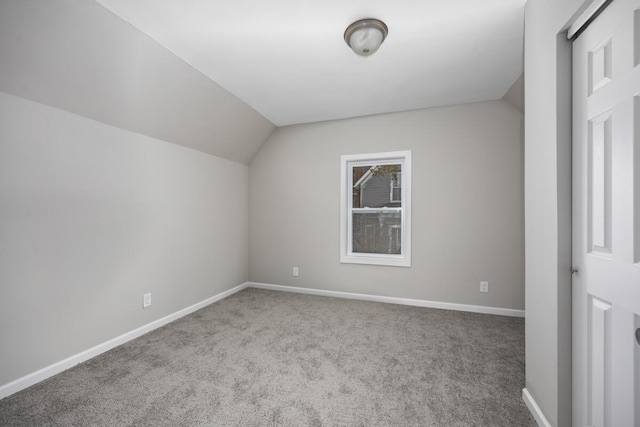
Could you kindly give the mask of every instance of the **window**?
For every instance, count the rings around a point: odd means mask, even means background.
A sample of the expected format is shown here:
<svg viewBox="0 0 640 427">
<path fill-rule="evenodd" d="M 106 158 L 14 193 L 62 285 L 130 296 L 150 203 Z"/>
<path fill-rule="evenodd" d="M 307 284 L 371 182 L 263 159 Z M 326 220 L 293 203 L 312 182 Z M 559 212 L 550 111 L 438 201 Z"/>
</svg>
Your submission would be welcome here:
<svg viewBox="0 0 640 427">
<path fill-rule="evenodd" d="M 390 182 L 391 186 L 390 193 L 390 201 L 394 202 L 397 201 L 401 201 L 401 172 L 392 175 Z"/>
<path fill-rule="evenodd" d="M 410 215 L 411 197 L 410 189 L 411 167 L 411 151 L 342 156 L 341 173 L 341 262 L 411 267 L 410 248 L 411 226 Z"/>
</svg>

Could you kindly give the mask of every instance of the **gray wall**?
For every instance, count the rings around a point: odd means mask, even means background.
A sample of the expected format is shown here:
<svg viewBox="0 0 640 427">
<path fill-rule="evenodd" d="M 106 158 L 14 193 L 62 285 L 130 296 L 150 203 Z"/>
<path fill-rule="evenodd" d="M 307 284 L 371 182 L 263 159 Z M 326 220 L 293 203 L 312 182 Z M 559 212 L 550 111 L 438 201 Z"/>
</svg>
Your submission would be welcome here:
<svg viewBox="0 0 640 427">
<path fill-rule="evenodd" d="M 378 295 L 517 309 L 524 309 L 523 115 L 503 100 L 280 128 L 275 131 L 250 164 L 250 280 L 256 282 Z M 339 198 L 340 155 L 412 149 L 413 175 L 413 266 L 409 268 L 346 264 L 339 263 Z M 485 294 L 478 292 L 481 279 L 490 281 L 490 292 Z M 300 266 L 300 277 L 292 277 L 292 266 Z"/>
<path fill-rule="evenodd" d="M 0 385 L 4 384 L 247 281 L 248 167 L 176 145 L 112 127 L 69 113 L 0 92 L 0 346 Z M 142 294 L 152 292 L 152 307 L 142 310 Z"/>
<path fill-rule="evenodd" d="M 220 157 L 247 164 L 275 127 L 249 106 L 150 38 L 94 1 L 80 0 L 1 0 L 0 5 L 0 91 L 36 101 L 115 126 L 199 150 Z"/>
<path fill-rule="evenodd" d="M 504 95 L 502 99 L 511 105 L 524 114 L 525 112 L 524 106 L 525 102 L 524 95 L 524 85 L 525 77 L 523 72 Z"/>
<path fill-rule="evenodd" d="M 528 0 L 525 13 L 525 103 L 526 113 L 525 138 L 526 294 L 526 387 L 552 426 L 571 426 L 571 280 L 569 274 L 571 251 L 571 73 L 571 49 L 565 35 L 561 34 L 576 12 L 592 1 L 576 0 Z"/>
</svg>

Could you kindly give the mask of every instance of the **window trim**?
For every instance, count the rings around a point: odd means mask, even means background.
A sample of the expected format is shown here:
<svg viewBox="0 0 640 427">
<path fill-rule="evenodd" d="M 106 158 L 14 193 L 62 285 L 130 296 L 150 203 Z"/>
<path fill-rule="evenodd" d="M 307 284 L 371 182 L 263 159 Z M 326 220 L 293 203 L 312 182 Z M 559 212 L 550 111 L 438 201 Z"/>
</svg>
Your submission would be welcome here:
<svg viewBox="0 0 640 427">
<path fill-rule="evenodd" d="M 349 263 L 390 266 L 411 267 L 411 150 L 403 151 L 346 155 L 341 155 L 340 204 L 340 263 Z M 356 253 L 352 252 L 351 244 L 352 234 L 352 213 L 353 205 L 352 192 L 353 182 L 352 166 L 370 165 L 373 161 L 377 164 L 402 164 L 400 178 L 402 207 L 401 222 L 401 254 L 388 254 Z M 384 208 L 388 210 L 394 210 L 398 208 Z"/>
</svg>

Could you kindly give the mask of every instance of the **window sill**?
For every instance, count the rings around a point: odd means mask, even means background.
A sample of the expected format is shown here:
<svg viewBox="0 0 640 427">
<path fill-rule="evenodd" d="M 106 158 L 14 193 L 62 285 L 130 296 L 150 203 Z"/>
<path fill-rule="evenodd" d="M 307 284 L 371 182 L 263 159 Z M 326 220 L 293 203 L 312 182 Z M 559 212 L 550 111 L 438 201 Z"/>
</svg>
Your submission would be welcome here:
<svg viewBox="0 0 640 427">
<path fill-rule="evenodd" d="M 391 256 L 377 256 L 369 254 L 364 255 L 342 255 L 340 261 L 341 263 L 352 264 L 377 265 L 382 266 L 407 267 L 411 267 L 411 260 L 403 256 L 389 257 Z"/>
</svg>

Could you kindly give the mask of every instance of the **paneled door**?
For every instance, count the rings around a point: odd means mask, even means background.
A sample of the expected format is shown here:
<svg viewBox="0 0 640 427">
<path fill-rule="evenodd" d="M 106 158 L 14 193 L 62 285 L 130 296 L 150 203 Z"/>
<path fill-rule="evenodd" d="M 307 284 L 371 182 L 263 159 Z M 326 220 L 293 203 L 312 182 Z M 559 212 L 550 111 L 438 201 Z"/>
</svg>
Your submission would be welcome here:
<svg viewBox="0 0 640 427">
<path fill-rule="evenodd" d="M 586 29 L 573 43 L 573 329 L 573 426 L 622 427 L 640 426 L 640 19 L 640 0 L 614 0 Z"/>
</svg>

